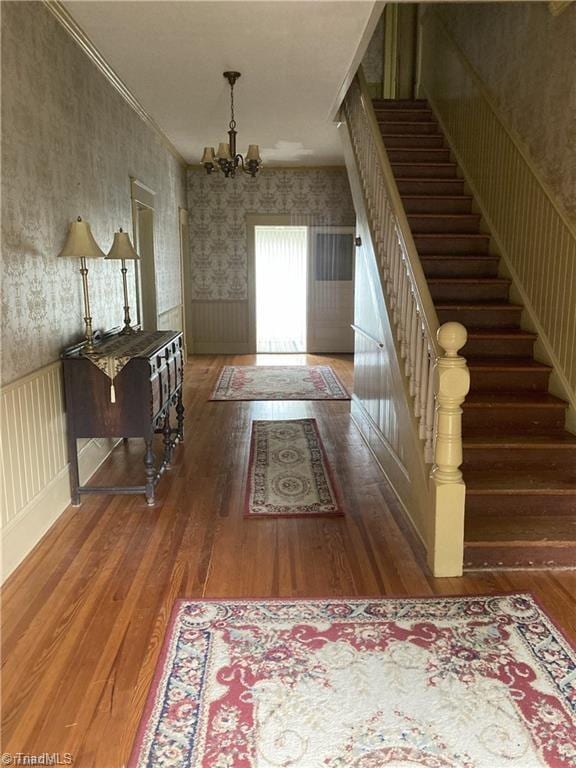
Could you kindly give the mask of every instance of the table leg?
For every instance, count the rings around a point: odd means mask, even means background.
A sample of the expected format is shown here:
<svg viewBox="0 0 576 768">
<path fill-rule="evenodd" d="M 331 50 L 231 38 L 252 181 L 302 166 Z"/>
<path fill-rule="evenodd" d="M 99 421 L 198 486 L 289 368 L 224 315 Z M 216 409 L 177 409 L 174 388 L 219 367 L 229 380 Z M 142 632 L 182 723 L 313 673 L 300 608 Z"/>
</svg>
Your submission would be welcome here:
<svg viewBox="0 0 576 768">
<path fill-rule="evenodd" d="M 172 432 L 170 422 L 170 406 L 168 406 L 164 420 L 163 430 L 164 454 L 164 458 L 163 463 L 166 468 L 170 467 L 172 455 Z"/>
<path fill-rule="evenodd" d="M 182 387 L 181 387 L 178 394 L 178 399 L 176 407 L 177 419 L 178 437 L 181 442 L 184 437 L 184 416 L 183 395 Z"/>
<path fill-rule="evenodd" d="M 146 451 L 144 456 L 145 474 L 146 482 L 145 487 L 146 501 L 149 506 L 153 506 L 155 502 L 155 489 L 154 482 L 156 474 L 154 463 L 154 454 L 152 448 L 153 441 L 151 436 L 147 439 L 145 438 Z"/>
<path fill-rule="evenodd" d="M 70 469 L 71 503 L 74 506 L 80 506 L 81 503 L 78 489 L 80 485 L 79 476 L 77 445 L 76 437 L 70 424 L 69 426 L 67 439 L 68 447 L 68 454 Z"/>
</svg>

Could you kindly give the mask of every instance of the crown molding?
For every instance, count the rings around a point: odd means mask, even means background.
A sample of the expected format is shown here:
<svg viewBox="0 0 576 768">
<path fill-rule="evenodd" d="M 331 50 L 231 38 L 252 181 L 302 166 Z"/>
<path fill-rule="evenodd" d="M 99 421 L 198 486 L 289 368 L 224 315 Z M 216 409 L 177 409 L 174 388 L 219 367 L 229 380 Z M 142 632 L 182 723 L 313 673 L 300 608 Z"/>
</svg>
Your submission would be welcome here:
<svg viewBox="0 0 576 768">
<path fill-rule="evenodd" d="M 144 122 L 153 130 L 163 145 L 177 160 L 185 169 L 189 165 L 169 139 L 131 91 L 104 58 L 90 39 L 78 24 L 60 0 L 42 0 L 45 6 L 74 40 L 124 100 L 140 118 Z"/>
</svg>

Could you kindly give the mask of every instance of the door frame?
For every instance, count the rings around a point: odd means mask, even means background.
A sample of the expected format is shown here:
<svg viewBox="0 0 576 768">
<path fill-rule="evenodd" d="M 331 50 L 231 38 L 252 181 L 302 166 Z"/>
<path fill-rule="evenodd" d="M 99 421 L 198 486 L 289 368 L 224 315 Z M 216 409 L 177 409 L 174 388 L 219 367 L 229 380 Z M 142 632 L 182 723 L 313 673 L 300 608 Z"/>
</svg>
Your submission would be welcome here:
<svg viewBox="0 0 576 768">
<path fill-rule="evenodd" d="M 183 333 L 185 360 L 192 349 L 193 342 L 192 329 L 190 325 L 191 319 L 190 314 L 187 310 L 188 302 L 190 298 L 191 286 L 190 251 L 189 230 L 188 209 L 178 206 L 178 212 L 180 257 L 181 302 L 181 323 Z"/>
<path fill-rule="evenodd" d="M 155 192 L 145 184 L 134 177 L 130 177 L 133 235 L 133 241 L 135 248 L 142 258 L 139 234 L 139 216 L 141 210 L 151 211 L 152 221 L 152 248 L 151 253 L 152 269 L 148 271 L 151 278 L 150 283 L 143 279 L 143 271 L 140 261 L 135 261 L 137 305 L 137 322 L 143 328 L 144 304 L 150 307 L 150 315 L 153 321 L 151 330 L 156 330 L 158 323 L 156 277 L 154 222 L 155 204 Z"/>
<path fill-rule="evenodd" d="M 248 343 L 249 353 L 257 354 L 256 317 L 256 275 L 255 230 L 257 226 L 300 227 L 305 226 L 309 229 L 311 225 L 295 223 L 293 216 L 286 214 L 282 215 L 278 214 L 256 215 L 248 214 L 246 218 L 247 240 L 247 264 L 248 316 Z M 308 279 L 306 289 L 307 294 L 306 305 L 308 311 Z"/>
</svg>

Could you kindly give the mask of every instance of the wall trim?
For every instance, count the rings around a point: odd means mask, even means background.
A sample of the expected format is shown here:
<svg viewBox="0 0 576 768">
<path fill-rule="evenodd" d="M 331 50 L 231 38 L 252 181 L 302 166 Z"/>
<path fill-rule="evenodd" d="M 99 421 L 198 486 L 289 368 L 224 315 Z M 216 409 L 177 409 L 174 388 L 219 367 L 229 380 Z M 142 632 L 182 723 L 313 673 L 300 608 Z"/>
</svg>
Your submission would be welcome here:
<svg viewBox="0 0 576 768">
<path fill-rule="evenodd" d="M 69 472 L 69 464 L 64 467 L 2 530 L 2 557 L 1 584 L 5 581 L 40 542 L 56 521 L 71 503 Z M 80 450 L 78 455 L 80 478 L 82 485 L 101 466 L 118 442 L 112 439 L 90 439 Z"/>
<path fill-rule="evenodd" d="M 133 110 L 157 135 L 164 147 L 176 158 L 183 168 L 187 168 L 187 162 L 162 130 L 106 60 L 60 0 L 42 0 L 45 6 L 74 40 L 95 65 L 124 100 Z"/>
</svg>

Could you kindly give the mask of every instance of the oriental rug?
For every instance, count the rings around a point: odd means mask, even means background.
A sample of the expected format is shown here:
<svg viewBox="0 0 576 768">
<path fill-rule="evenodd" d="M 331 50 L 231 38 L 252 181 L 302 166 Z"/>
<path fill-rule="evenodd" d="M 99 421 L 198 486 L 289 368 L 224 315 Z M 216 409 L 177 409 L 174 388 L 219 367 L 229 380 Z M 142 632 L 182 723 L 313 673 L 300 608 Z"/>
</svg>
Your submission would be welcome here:
<svg viewBox="0 0 576 768">
<path fill-rule="evenodd" d="M 330 366 L 224 366 L 210 400 L 233 400 L 240 401 L 263 400 L 347 400 L 351 397 Z"/>
<path fill-rule="evenodd" d="M 418 765 L 428 768 L 567 768 L 576 762 L 576 654 L 529 594 L 415 599 L 244 600 L 178 601 L 174 610 L 129 765 L 133 768 L 279 768 L 407 768 Z"/>
<path fill-rule="evenodd" d="M 253 421 L 252 426 L 251 444 L 244 512 L 247 517 L 294 517 L 343 514 L 315 419 L 276 421 Z"/>
</svg>

